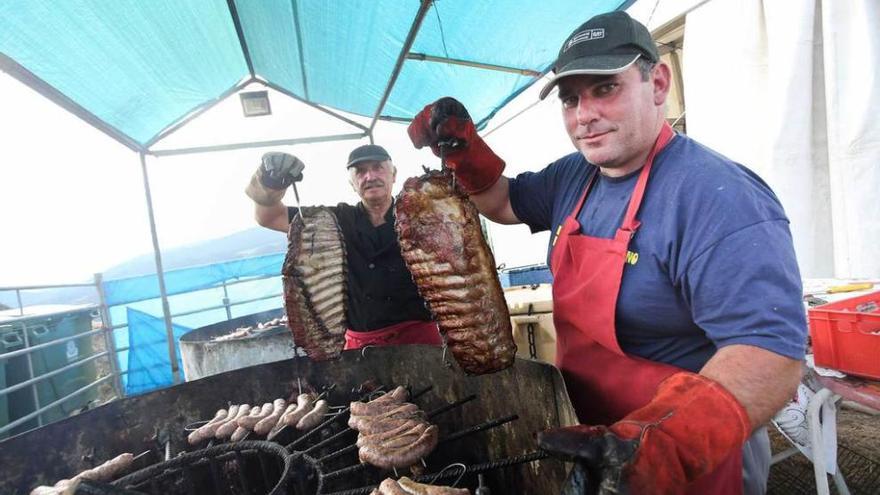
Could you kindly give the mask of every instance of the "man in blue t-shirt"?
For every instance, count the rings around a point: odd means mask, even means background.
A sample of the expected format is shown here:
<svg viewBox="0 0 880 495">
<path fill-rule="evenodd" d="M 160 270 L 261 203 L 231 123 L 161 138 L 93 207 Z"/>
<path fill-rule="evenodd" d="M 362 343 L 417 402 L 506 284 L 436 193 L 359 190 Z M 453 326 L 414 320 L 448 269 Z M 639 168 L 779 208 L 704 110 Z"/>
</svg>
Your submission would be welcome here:
<svg viewBox="0 0 880 495">
<path fill-rule="evenodd" d="M 539 172 L 526 172 L 512 179 L 502 176 L 504 164 L 479 137 L 464 107 L 451 97 L 436 101 L 417 115 L 407 131 L 416 147 L 429 146 L 455 171 L 457 181 L 485 217 L 502 224 L 527 223 L 533 232 L 551 230 L 548 261 L 554 274 L 554 316 L 558 337 L 558 362 L 582 425 L 542 432 L 540 446 L 567 459 L 577 459 L 609 493 L 709 493 L 764 493 L 769 465 L 769 443 L 762 426 L 790 398 L 798 383 L 806 339 L 801 283 L 786 215 L 776 196 L 756 174 L 685 136 L 675 135 L 663 117 L 671 77 L 645 27 L 621 11 L 589 19 L 565 40 L 553 69 L 555 75 L 539 95 L 542 99 L 557 86 L 565 128 L 577 151 L 554 162 Z"/>
</svg>

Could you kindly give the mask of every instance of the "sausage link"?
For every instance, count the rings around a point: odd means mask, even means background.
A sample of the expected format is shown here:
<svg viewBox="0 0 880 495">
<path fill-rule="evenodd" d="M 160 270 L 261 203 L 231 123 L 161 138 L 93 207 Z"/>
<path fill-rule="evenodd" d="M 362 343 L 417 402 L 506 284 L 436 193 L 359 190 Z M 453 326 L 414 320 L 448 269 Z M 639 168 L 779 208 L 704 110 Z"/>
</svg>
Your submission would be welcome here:
<svg viewBox="0 0 880 495">
<path fill-rule="evenodd" d="M 217 423 L 223 420 L 228 416 L 228 409 L 219 409 L 215 414 L 215 415 L 209 422 L 190 433 L 187 438 L 189 444 L 194 445 L 205 439 L 213 436 L 213 431 L 209 432 Z"/>
<path fill-rule="evenodd" d="M 273 427 L 277 424 L 285 410 L 286 404 L 286 400 L 281 398 L 274 400 L 273 406 L 274 406 L 272 413 L 260 420 L 254 428 L 254 432 L 259 435 L 263 436 L 269 433 Z"/>
<path fill-rule="evenodd" d="M 237 425 L 252 431 L 258 422 L 272 413 L 274 409 L 273 403 L 266 402 L 262 405 L 258 413 L 237 420 Z"/>
<path fill-rule="evenodd" d="M 251 406 L 247 404 L 242 404 L 239 408 L 234 418 L 231 420 L 224 423 L 219 427 L 217 429 L 215 433 L 215 438 L 220 439 L 225 439 L 230 437 L 237 427 L 237 422 L 239 419 L 247 416 L 251 410 Z"/>
<path fill-rule="evenodd" d="M 230 441 L 237 442 L 245 438 L 250 432 L 250 431 L 243 427 L 237 426 L 235 430 L 230 437 Z"/>
<path fill-rule="evenodd" d="M 300 419 L 296 426 L 297 430 L 305 431 L 310 430 L 320 424 L 323 420 L 324 416 L 329 410 L 329 403 L 323 399 L 316 402 L 314 408 L 308 413 Z"/>
</svg>

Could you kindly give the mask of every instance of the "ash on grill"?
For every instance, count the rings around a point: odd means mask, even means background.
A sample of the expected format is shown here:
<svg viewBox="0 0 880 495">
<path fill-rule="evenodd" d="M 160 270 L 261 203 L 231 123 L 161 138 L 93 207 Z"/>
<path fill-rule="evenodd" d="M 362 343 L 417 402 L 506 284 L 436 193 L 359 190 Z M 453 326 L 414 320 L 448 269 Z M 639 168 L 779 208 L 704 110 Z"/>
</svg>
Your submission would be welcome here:
<svg viewBox="0 0 880 495">
<path fill-rule="evenodd" d="M 481 494 L 489 493 L 480 473 L 544 459 L 547 455 L 538 450 L 499 460 L 467 459 L 468 453 L 454 445 L 457 441 L 506 424 L 519 418 L 515 414 L 492 419 L 463 429 L 442 432 L 435 450 L 405 472 L 396 469 L 386 470 L 360 462 L 358 458 L 357 431 L 349 427 L 350 405 L 331 405 L 322 422 L 311 430 L 303 431 L 284 426 L 275 432 L 274 441 L 257 441 L 251 440 L 214 444 L 217 440 L 213 438 L 206 448 L 184 453 L 177 457 L 131 474 L 112 483 L 116 489 L 133 490 L 165 495 L 177 493 L 288 493 L 316 495 L 367 495 L 378 492 L 380 483 L 390 477 L 398 479 L 405 475 L 417 483 L 464 487 L 474 490 L 479 488 Z M 443 415 L 454 415 L 458 410 L 477 400 L 475 394 L 424 412 L 424 420 L 444 426 Z M 409 402 L 416 403 L 431 390 L 430 386 L 410 394 Z M 373 399 L 384 393 L 381 387 L 377 390 L 354 397 L 361 401 Z"/>
</svg>

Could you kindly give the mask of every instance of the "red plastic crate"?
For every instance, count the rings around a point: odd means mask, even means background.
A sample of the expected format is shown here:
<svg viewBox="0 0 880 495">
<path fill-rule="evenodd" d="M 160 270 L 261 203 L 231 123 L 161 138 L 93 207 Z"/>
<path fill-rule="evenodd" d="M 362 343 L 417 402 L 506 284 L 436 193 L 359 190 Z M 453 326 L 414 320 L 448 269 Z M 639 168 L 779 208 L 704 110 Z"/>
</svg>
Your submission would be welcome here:
<svg viewBox="0 0 880 495">
<path fill-rule="evenodd" d="M 880 291 L 839 301 L 809 309 L 809 322 L 815 363 L 820 366 L 836 369 L 849 374 L 880 380 Z"/>
</svg>

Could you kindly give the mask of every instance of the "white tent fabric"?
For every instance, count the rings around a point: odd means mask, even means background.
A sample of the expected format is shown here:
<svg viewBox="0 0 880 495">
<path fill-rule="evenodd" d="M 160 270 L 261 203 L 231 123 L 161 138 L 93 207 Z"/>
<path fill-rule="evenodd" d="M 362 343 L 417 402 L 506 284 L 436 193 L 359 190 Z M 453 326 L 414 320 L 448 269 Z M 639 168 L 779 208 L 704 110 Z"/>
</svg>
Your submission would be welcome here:
<svg viewBox="0 0 880 495">
<path fill-rule="evenodd" d="M 686 15 L 684 44 L 684 79 L 688 134 L 757 172 L 773 187 L 788 212 L 803 277 L 880 277 L 880 119 L 875 118 L 880 105 L 880 4 L 875 0 L 795 0 L 783 2 L 771 0 L 710 0 Z"/>
</svg>

